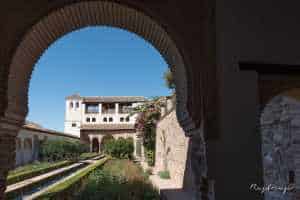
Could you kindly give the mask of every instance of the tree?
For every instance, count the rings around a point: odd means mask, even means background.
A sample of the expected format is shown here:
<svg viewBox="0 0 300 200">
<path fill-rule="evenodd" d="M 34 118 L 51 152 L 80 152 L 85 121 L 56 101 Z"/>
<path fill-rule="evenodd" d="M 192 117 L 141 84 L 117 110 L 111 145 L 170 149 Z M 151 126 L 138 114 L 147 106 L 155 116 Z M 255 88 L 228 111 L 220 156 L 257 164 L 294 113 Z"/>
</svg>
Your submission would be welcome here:
<svg viewBox="0 0 300 200">
<path fill-rule="evenodd" d="M 166 86 L 170 89 L 173 90 L 175 89 L 175 81 L 172 73 L 170 69 L 168 68 L 166 72 L 165 70 L 164 77 Z"/>
</svg>

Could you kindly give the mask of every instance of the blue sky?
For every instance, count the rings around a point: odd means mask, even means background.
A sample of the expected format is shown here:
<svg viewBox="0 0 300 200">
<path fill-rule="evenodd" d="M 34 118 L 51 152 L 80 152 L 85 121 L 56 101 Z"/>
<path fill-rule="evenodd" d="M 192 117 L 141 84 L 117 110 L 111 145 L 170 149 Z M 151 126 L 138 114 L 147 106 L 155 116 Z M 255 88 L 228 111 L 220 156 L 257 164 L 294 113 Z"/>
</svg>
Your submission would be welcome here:
<svg viewBox="0 0 300 200">
<path fill-rule="evenodd" d="M 29 97 L 29 113 L 27 119 L 38 123 L 45 127 L 62 131 L 64 123 L 65 97 L 72 94 L 77 93 L 84 96 L 144 96 L 148 97 L 166 95 L 171 93 L 165 86 L 163 78 L 163 73 L 167 69 L 167 65 L 157 50 L 150 44 L 135 34 L 117 28 L 101 27 L 94 27 L 92 28 L 86 28 L 70 33 L 53 43 L 36 64 L 30 84 Z"/>
</svg>

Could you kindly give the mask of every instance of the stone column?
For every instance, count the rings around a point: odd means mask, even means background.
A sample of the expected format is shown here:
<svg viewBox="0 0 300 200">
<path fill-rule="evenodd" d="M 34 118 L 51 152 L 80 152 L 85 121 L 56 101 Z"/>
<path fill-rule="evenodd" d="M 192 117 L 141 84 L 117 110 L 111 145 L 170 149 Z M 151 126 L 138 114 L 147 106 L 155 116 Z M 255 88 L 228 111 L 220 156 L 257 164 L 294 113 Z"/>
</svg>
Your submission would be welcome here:
<svg viewBox="0 0 300 200">
<path fill-rule="evenodd" d="M 13 168 L 15 164 L 16 142 L 15 143 L 17 135 L 17 134 L 20 128 L 23 123 L 23 121 L 17 121 L 12 119 L 2 118 L 0 120 L 0 199 L 4 199 L 4 192 L 6 188 L 6 178 L 9 170 Z"/>
<path fill-rule="evenodd" d="M 118 115 L 119 113 L 119 103 L 116 103 L 115 105 L 116 111 L 115 109 L 115 114 Z"/>
<path fill-rule="evenodd" d="M 102 103 L 99 103 L 98 107 L 99 105 L 99 115 L 102 115 Z"/>
<path fill-rule="evenodd" d="M 88 137 L 89 137 L 90 148 L 90 152 L 92 152 L 93 148 L 93 143 L 92 145 L 93 141 L 93 137 L 89 135 Z"/>
<path fill-rule="evenodd" d="M 85 122 L 84 119 L 85 121 L 84 115 L 85 117 L 86 104 L 84 103 L 82 103 L 81 114 L 81 124 Z"/>
<path fill-rule="evenodd" d="M 138 131 L 137 130 L 136 137 L 136 143 L 137 141 L 140 145 L 140 156 L 137 152 L 137 148 L 135 148 L 135 152 L 137 159 L 139 159 L 142 163 L 145 159 L 144 158 L 144 152 L 143 143 L 142 132 Z"/>
</svg>

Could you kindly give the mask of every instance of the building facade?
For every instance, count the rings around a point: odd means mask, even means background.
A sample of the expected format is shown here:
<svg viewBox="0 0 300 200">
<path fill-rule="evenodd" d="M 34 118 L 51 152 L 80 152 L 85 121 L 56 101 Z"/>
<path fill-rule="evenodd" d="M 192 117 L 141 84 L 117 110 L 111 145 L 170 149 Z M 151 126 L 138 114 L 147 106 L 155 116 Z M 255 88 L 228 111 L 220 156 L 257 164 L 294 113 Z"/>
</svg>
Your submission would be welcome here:
<svg viewBox="0 0 300 200">
<path fill-rule="evenodd" d="M 108 135 L 116 139 L 120 137 L 126 138 L 130 137 L 136 141 L 136 136 L 135 125 L 137 114 L 132 115 L 130 114 L 133 108 L 148 100 L 146 98 L 138 96 L 116 96 L 112 97 L 107 96 L 87 97 L 83 97 L 77 94 L 66 98 L 65 127 L 65 132 L 79 137 L 84 141 L 90 144 L 91 151 L 97 152 L 101 151 L 101 143 L 103 142 L 103 138 Z"/>
<path fill-rule="evenodd" d="M 68 139 L 75 140 L 80 140 L 80 138 L 78 137 L 67 134 L 60 132 L 48 129 L 46 129 L 37 124 L 31 122 L 27 122 L 20 130 L 16 139 L 16 153 L 15 166 L 19 166 L 27 164 L 32 162 L 36 160 L 38 160 L 38 156 L 40 147 L 40 145 L 43 141 L 50 140 Z"/>
</svg>

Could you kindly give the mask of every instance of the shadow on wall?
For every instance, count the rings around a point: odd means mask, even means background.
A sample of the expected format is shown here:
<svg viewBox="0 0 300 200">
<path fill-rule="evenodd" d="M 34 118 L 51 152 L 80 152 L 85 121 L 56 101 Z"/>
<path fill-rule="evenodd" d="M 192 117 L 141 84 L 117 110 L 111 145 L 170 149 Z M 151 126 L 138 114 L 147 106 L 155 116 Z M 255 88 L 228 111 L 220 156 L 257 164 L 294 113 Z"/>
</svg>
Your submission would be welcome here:
<svg viewBox="0 0 300 200">
<path fill-rule="evenodd" d="M 185 166 L 183 181 L 183 187 L 180 189 L 177 188 L 175 189 L 170 188 L 166 189 L 162 189 L 160 190 L 161 194 L 161 198 L 164 200 L 171 200 L 169 199 L 176 200 L 188 200 L 195 199 L 192 197 L 197 196 L 196 192 L 195 192 L 197 188 L 193 179 L 193 174 L 191 162 L 192 160 L 193 147 L 192 144 L 192 139 L 190 139 L 188 145 L 187 158 Z"/>
</svg>

